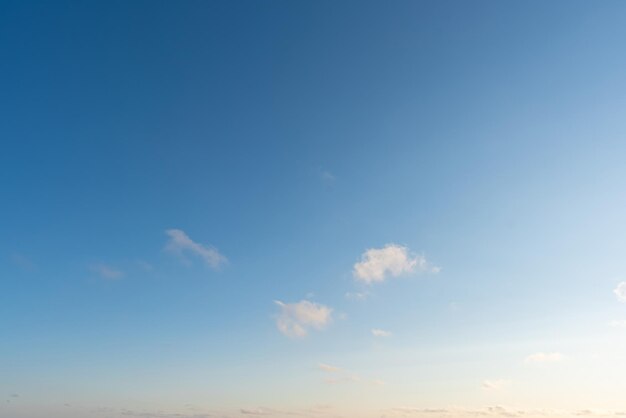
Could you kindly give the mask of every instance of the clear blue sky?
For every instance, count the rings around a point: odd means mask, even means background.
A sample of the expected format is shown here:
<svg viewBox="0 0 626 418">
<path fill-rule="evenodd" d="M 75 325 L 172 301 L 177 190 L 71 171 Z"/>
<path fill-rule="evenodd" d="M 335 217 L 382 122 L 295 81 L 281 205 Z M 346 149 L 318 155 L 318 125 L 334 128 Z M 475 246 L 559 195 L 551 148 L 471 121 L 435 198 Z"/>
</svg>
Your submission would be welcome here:
<svg viewBox="0 0 626 418">
<path fill-rule="evenodd" d="M 566 416 L 581 409 L 625 411 L 626 284 L 626 207 L 626 3 L 619 1 L 110 1 L 64 2 L 0 1 L 0 418 L 241 417 L 260 415 L 281 418 L 297 414 L 322 418 L 456 417 L 481 412 L 495 417 L 520 411 Z"/>
</svg>

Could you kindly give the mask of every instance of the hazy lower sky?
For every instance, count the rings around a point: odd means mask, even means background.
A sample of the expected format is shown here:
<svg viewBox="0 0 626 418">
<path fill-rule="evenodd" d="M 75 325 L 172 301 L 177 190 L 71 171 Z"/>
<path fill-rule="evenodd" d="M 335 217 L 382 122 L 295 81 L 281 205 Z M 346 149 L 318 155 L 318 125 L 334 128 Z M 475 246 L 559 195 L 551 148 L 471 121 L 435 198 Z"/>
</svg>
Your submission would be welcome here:
<svg viewBox="0 0 626 418">
<path fill-rule="evenodd" d="M 613 416 L 626 413 L 626 135 L 626 2 L 622 1 L 127 1 L 0 1 L 0 418 L 255 418 L 405 418 Z"/>
</svg>

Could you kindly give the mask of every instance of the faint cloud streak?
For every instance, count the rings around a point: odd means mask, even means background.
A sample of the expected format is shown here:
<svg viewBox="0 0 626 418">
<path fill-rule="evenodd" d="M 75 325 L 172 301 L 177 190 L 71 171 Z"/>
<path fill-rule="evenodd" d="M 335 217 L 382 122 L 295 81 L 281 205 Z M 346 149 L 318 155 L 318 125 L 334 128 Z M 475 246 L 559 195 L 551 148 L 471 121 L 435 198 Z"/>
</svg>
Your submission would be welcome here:
<svg viewBox="0 0 626 418">
<path fill-rule="evenodd" d="M 549 353 L 539 352 L 528 356 L 526 358 L 524 361 L 526 364 L 541 363 L 554 363 L 562 361 L 563 357 L 562 353 L 557 352 Z"/>
<path fill-rule="evenodd" d="M 109 280 L 116 280 L 121 278 L 125 275 L 122 271 L 114 268 L 113 267 L 103 263 L 97 263 L 89 266 L 90 270 L 100 276 L 101 278 Z"/>
<path fill-rule="evenodd" d="M 185 260 L 185 254 L 191 254 L 196 256 L 203 260 L 203 262 L 213 269 L 218 269 L 222 265 L 228 262 L 227 258 L 219 252 L 216 248 L 195 242 L 183 231 L 178 229 L 165 230 L 170 239 L 164 250 L 178 256 Z"/>
</svg>

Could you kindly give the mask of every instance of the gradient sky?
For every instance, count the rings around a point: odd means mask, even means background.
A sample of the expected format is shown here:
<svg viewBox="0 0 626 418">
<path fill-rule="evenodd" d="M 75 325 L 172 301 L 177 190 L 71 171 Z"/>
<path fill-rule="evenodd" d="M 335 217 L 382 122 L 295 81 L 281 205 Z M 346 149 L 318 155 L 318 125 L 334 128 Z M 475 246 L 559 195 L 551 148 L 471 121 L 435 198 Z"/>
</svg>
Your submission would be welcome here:
<svg viewBox="0 0 626 418">
<path fill-rule="evenodd" d="M 38 2 L 2 0 L 0 4 L 0 418 L 242 417 L 380 418 L 517 417 L 610 416 L 626 411 L 626 283 L 626 216 L 626 1 L 114 1 Z"/>
</svg>

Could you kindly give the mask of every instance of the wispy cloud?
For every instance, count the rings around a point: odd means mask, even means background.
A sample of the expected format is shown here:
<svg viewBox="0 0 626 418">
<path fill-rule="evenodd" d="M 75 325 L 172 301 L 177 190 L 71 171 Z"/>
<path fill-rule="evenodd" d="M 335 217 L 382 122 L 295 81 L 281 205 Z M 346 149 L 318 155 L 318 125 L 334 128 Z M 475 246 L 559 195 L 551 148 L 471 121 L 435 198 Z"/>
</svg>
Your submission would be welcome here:
<svg viewBox="0 0 626 418">
<path fill-rule="evenodd" d="M 321 170 L 320 175 L 320 176 L 324 181 L 333 183 L 336 179 L 335 175 L 328 170 Z"/>
<path fill-rule="evenodd" d="M 282 409 L 265 407 L 249 408 L 240 408 L 239 413 L 244 415 L 261 416 L 269 416 L 279 418 L 295 416 L 306 417 L 311 417 L 322 418 L 326 417 L 331 418 L 338 418 L 337 414 L 332 414 L 333 410 L 333 407 L 329 405 L 316 405 L 308 408 L 292 409 Z M 220 418 L 227 418 L 227 416 L 220 416 Z"/>
<path fill-rule="evenodd" d="M 170 229 L 165 232 L 170 238 L 165 248 L 165 250 L 180 257 L 185 261 L 184 254 L 190 254 L 198 257 L 210 267 L 214 269 L 217 269 L 228 261 L 226 257 L 219 252 L 216 248 L 195 242 L 183 231 L 178 229 Z"/>
<path fill-rule="evenodd" d="M 394 408 L 388 411 L 385 415 L 391 417 L 406 417 L 453 418 L 488 417 L 515 418 L 569 418 L 573 416 L 610 417 L 625 415 L 623 411 L 600 410 L 592 410 L 588 409 L 578 410 L 536 409 L 525 409 L 506 407 L 497 405 L 480 408 L 462 408 L 458 407 L 440 408 L 423 408 L 401 407 Z"/>
<path fill-rule="evenodd" d="M 345 297 L 350 300 L 362 301 L 366 300 L 369 296 L 369 292 L 345 292 Z"/>
<path fill-rule="evenodd" d="M 136 263 L 137 266 L 142 270 L 146 272 L 150 272 L 154 271 L 154 266 L 151 264 L 143 260 L 138 260 Z"/>
<path fill-rule="evenodd" d="M 401 407 L 392 409 L 389 414 L 393 417 L 434 417 L 449 418 L 472 417 L 480 416 L 493 417 L 507 417 L 509 418 L 525 416 L 532 416 L 533 418 L 537 415 L 530 415 L 529 411 L 525 411 L 506 408 L 499 406 L 491 406 L 493 407 L 478 408 L 474 409 L 453 407 L 447 408 L 421 408 Z M 545 416 L 542 412 L 539 416 Z"/>
<path fill-rule="evenodd" d="M 620 302 L 626 302 L 626 282 L 620 282 L 617 286 L 613 291 L 617 298 Z"/>
<path fill-rule="evenodd" d="M 384 330 L 380 329 L 372 329 L 371 332 L 373 336 L 378 337 L 388 337 L 392 336 L 392 333 L 389 331 Z"/>
<path fill-rule="evenodd" d="M 158 411 L 140 411 L 128 409 L 120 409 L 117 416 L 131 417 L 144 418 L 217 418 L 216 414 L 200 413 L 189 413 L 171 412 L 173 413 Z M 115 413 L 115 409 L 111 408 L 104 408 L 105 413 L 110 411 Z M 224 416 L 221 414 L 220 418 Z"/>
<path fill-rule="evenodd" d="M 277 411 L 273 409 L 267 408 L 241 408 L 240 411 L 241 414 L 247 415 L 264 416 L 276 414 Z"/>
<path fill-rule="evenodd" d="M 122 278 L 125 274 L 120 270 L 116 269 L 109 265 L 102 263 L 96 263 L 89 266 L 90 270 L 100 276 L 101 278 L 109 280 L 114 280 Z"/>
<path fill-rule="evenodd" d="M 563 355 L 558 352 L 546 353 L 542 352 L 538 352 L 530 355 L 525 358 L 525 363 L 529 364 L 536 363 L 552 363 L 559 362 L 563 360 Z"/>
<path fill-rule="evenodd" d="M 497 379 L 493 380 L 484 380 L 481 385 L 483 389 L 488 390 L 496 391 L 501 390 L 510 384 L 509 380 L 500 379 Z"/>
<path fill-rule="evenodd" d="M 280 311 L 276 318 L 276 324 L 278 329 L 284 334 L 290 337 L 303 337 L 308 334 L 309 328 L 320 330 L 326 327 L 332 320 L 332 308 L 306 300 L 295 303 L 286 303 L 279 301 L 275 301 L 276 305 L 280 307 Z"/>
<path fill-rule="evenodd" d="M 440 268 L 429 263 L 423 255 L 412 255 L 407 247 L 395 244 L 387 244 L 382 248 L 366 250 L 361 256 L 361 260 L 353 265 L 353 274 L 356 279 L 365 283 L 369 284 L 377 282 L 382 282 L 391 277 L 397 277 L 401 275 L 413 273 L 438 273 Z"/>
<path fill-rule="evenodd" d="M 332 373 L 339 372 L 343 369 L 337 368 L 339 367 L 329 365 L 324 363 L 320 363 L 318 366 L 319 369 L 323 371 Z"/>
<path fill-rule="evenodd" d="M 317 368 L 325 373 L 329 376 L 325 379 L 325 383 L 330 384 L 353 383 L 358 383 L 377 386 L 385 385 L 385 382 L 379 379 L 364 378 L 355 373 L 345 369 L 327 364 L 323 363 L 320 363 Z"/>
</svg>

